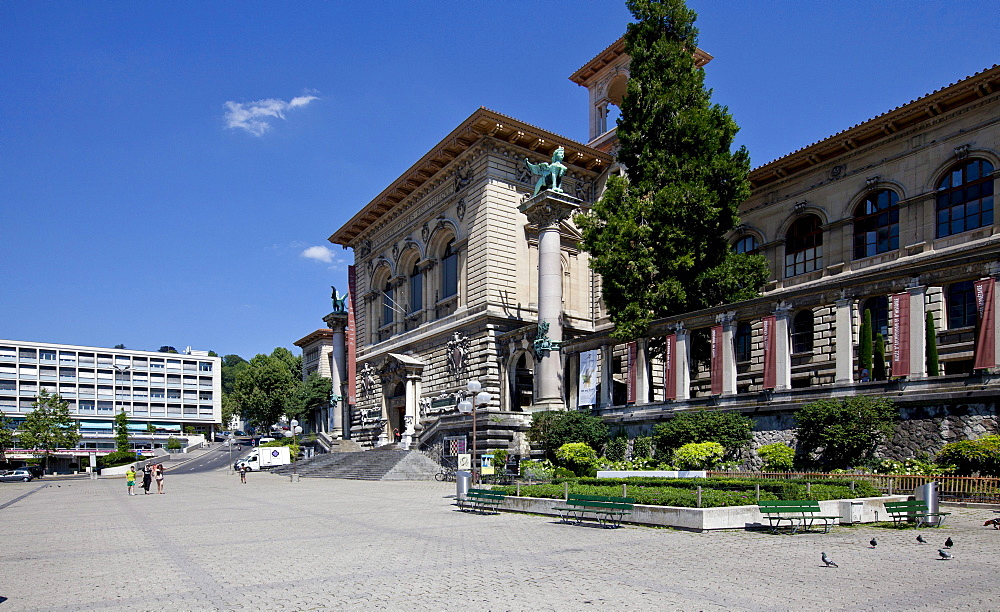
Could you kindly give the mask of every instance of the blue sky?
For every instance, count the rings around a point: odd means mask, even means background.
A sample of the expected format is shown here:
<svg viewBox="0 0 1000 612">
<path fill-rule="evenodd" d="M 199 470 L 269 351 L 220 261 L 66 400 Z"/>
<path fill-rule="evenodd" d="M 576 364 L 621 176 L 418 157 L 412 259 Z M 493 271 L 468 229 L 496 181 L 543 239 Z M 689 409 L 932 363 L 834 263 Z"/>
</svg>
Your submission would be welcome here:
<svg viewBox="0 0 1000 612">
<path fill-rule="evenodd" d="M 344 287 L 351 252 L 325 242 L 326 238 L 480 105 L 580 141 L 587 138 L 587 94 L 566 77 L 621 35 L 630 17 L 622 1 L 387 2 L 4 2 L 0 3 L 0 212 L 0 338 L 154 350 L 162 344 L 250 356 L 286 346 L 320 326 L 330 308 L 329 285 Z M 739 2 L 691 0 L 699 14 L 700 46 L 716 57 L 706 70 L 714 101 L 730 107 L 755 167 L 1000 62 L 1000 28 L 995 1 Z"/>
</svg>

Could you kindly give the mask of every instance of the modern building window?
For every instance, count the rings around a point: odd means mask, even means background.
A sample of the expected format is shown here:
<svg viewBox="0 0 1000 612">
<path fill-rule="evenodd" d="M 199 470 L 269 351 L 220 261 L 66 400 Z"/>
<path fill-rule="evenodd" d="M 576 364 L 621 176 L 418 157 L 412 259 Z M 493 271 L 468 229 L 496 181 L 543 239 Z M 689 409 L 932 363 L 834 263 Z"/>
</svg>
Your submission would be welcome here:
<svg viewBox="0 0 1000 612">
<path fill-rule="evenodd" d="M 751 357 L 752 337 L 752 326 L 748 323 L 739 323 L 736 329 L 735 340 L 735 356 L 737 362 L 745 362 L 749 361 Z"/>
<path fill-rule="evenodd" d="M 862 320 L 866 311 L 871 311 L 873 339 L 876 334 L 882 334 L 884 340 L 888 341 L 888 324 L 889 320 L 888 307 L 888 298 L 885 296 L 876 296 L 868 299 L 863 302 L 861 310 Z"/>
<path fill-rule="evenodd" d="M 892 190 L 879 190 L 869 195 L 856 208 L 854 214 L 854 258 L 858 259 L 897 250 L 899 246 L 899 214 L 898 195 Z"/>
<path fill-rule="evenodd" d="M 409 279 L 409 313 L 415 313 L 423 309 L 422 297 L 423 299 L 423 275 L 416 264 L 414 264 Z"/>
<path fill-rule="evenodd" d="M 948 321 L 948 329 L 952 329 L 975 326 L 977 319 L 977 309 L 974 291 L 974 285 L 971 280 L 950 284 L 947 291 L 946 301 Z"/>
<path fill-rule="evenodd" d="M 822 245 L 823 237 L 820 218 L 815 215 L 806 215 L 801 217 L 794 222 L 786 235 L 785 276 L 787 278 L 815 271 L 822 268 Z"/>
<path fill-rule="evenodd" d="M 740 237 L 733 245 L 733 252 L 739 254 L 743 253 L 750 254 L 756 254 L 759 247 L 758 241 L 754 235 L 747 234 Z"/>
<path fill-rule="evenodd" d="M 938 238 L 944 237 L 993 224 L 994 197 L 994 180 L 991 175 L 994 169 L 988 161 L 980 159 L 973 159 L 961 163 L 953 167 L 937 186 L 936 209 L 937 213 L 936 234 Z"/>
<path fill-rule="evenodd" d="M 394 301 L 394 289 L 392 285 L 389 281 L 386 281 L 383 288 L 382 299 L 382 325 L 384 326 L 393 323 L 394 319 L 394 309 L 393 305 Z"/>
<path fill-rule="evenodd" d="M 796 314 L 793 319 L 792 332 L 792 349 L 793 353 L 810 353 L 813 349 L 814 325 L 814 316 L 812 310 L 803 310 Z"/>
<path fill-rule="evenodd" d="M 443 299 L 456 295 L 458 291 L 458 254 L 452 239 L 447 245 L 442 256 L 442 264 L 441 293 L 440 298 Z"/>
</svg>

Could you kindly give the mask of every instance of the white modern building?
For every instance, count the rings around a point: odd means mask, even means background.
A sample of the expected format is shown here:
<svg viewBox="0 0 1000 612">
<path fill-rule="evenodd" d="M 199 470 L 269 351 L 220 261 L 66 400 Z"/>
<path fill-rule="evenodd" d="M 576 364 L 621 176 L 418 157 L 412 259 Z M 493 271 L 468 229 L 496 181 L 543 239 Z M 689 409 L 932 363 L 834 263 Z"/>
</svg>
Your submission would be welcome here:
<svg viewBox="0 0 1000 612">
<path fill-rule="evenodd" d="M 33 410 L 32 405 L 40 391 L 58 394 L 69 403 L 70 412 L 80 425 L 80 449 L 105 449 L 113 438 L 114 417 L 123 409 L 129 417 L 129 429 L 135 433 L 134 443 L 145 448 L 163 446 L 168 435 L 182 433 L 191 426 L 197 434 L 211 434 L 221 421 L 221 359 L 205 352 L 189 350 L 183 354 L 33 342 L 0 339 L 0 411 L 17 423 Z M 155 428 L 156 434 L 148 435 L 149 424 Z"/>
</svg>

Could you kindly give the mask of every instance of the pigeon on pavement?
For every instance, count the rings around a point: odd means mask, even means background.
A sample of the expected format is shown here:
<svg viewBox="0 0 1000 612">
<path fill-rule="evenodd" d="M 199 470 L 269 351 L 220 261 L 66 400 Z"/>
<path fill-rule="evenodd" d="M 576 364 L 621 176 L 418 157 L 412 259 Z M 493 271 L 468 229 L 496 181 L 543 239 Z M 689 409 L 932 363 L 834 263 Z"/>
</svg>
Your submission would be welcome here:
<svg viewBox="0 0 1000 612">
<path fill-rule="evenodd" d="M 877 540 L 873 537 L 869 542 L 872 549 L 873 548 L 874 549 L 877 545 L 878 544 Z"/>
<path fill-rule="evenodd" d="M 918 534 L 916 538 L 917 542 L 923 544 L 927 543 L 925 539 L 921 536 L 923 535 Z"/>
<path fill-rule="evenodd" d="M 944 546 L 947 548 L 951 548 L 955 544 L 954 543 L 951 537 L 949 536 L 945 542 Z"/>
<path fill-rule="evenodd" d="M 949 552 L 943 549 L 939 549 L 938 551 L 941 558 L 941 559 L 945 560 L 949 560 L 953 559 L 953 555 Z"/>
<path fill-rule="evenodd" d="M 840 567 L 836 563 L 829 558 L 825 552 L 821 552 L 821 559 L 827 567 L 833 567 L 835 568 Z"/>
</svg>

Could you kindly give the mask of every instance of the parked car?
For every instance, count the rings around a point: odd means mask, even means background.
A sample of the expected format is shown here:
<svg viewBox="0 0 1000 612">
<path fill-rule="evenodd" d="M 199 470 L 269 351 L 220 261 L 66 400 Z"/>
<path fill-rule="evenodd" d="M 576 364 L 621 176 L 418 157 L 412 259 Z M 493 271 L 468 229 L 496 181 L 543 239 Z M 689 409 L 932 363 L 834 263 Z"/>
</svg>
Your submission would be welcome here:
<svg viewBox="0 0 1000 612">
<path fill-rule="evenodd" d="M 0 474 L 0 481 L 5 482 L 14 482 L 18 481 L 25 482 L 29 482 L 34 478 L 30 471 L 24 468 L 18 468 L 20 469 L 10 470 Z"/>
</svg>

